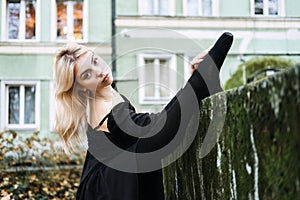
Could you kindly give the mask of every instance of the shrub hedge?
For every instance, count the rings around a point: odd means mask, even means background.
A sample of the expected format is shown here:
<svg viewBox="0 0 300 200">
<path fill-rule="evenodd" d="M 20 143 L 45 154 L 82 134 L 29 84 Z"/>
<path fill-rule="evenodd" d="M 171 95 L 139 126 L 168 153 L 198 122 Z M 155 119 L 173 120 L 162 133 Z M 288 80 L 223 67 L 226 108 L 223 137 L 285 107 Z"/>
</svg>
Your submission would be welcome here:
<svg viewBox="0 0 300 200">
<path fill-rule="evenodd" d="M 59 141 L 39 137 L 39 132 L 35 132 L 29 137 L 25 139 L 19 138 L 17 132 L 10 130 L 6 130 L 0 133 L 0 192 L 1 200 L 10 199 L 74 199 L 79 183 L 85 154 L 85 150 L 81 149 L 69 155 L 67 155 L 61 150 Z"/>
</svg>

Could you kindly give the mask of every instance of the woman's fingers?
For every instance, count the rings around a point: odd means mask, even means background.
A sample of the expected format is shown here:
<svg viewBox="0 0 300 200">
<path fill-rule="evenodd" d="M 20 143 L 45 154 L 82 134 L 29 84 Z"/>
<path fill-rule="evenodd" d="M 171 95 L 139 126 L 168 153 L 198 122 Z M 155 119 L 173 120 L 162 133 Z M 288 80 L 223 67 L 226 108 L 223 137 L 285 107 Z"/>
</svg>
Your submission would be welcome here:
<svg viewBox="0 0 300 200">
<path fill-rule="evenodd" d="M 190 66 L 191 72 L 191 73 L 195 72 L 193 71 L 196 70 L 200 62 L 201 62 L 205 59 L 200 58 L 196 60 L 192 63 L 191 64 L 191 68 Z"/>
<path fill-rule="evenodd" d="M 194 58 L 193 59 L 191 62 L 190 69 L 191 69 L 191 73 L 193 73 L 196 68 L 197 70 L 198 65 L 203 61 L 206 56 L 207 56 L 210 49 L 211 48 L 209 48 L 205 50 L 200 53 Z"/>
</svg>

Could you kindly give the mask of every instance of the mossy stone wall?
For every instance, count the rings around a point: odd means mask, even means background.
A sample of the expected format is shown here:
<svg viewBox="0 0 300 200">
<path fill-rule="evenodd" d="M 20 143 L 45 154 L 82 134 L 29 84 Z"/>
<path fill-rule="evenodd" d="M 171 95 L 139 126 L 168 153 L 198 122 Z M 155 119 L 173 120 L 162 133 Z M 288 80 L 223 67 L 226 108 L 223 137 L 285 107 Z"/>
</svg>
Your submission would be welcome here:
<svg viewBox="0 0 300 200">
<path fill-rule="evenodd" d="M 180 199 L 184 200 L 195 199 L 279 199 L 284 200 L 299 199 L 300 195 L 300 98 L 300 67 L 293 67 L 258 82 L 228 91 L 222 92 L 204 100 L 200 106 L 200 121 L 198 133 L 190 148 L 186 151 L 180 159 L 163 169 L 166 199 Z M 201 152 L 209 147 L 202 145 L 207 133 L 207 126 L 215 121 L 215 132 L 218 137 L 217 141 L 211 141 L 212 150 L 205 156 L 201 156 Z M 218 126 L 218 122 L 225 116 L 225 123 Z"/>
</svg>

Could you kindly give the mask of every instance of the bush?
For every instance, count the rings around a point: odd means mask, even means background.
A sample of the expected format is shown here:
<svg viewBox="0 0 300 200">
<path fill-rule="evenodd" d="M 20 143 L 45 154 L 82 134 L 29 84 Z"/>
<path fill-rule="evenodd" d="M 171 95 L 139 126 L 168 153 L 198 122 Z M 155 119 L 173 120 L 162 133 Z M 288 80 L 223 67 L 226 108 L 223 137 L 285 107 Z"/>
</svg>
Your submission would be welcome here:
<svg viewBox="0 0 300 200">
<path fill-rule="evenodd" d="M 254 58 L 246 62 L 239 65 L 237 70 L 232 76 L 225 84 L 224 89 L 229 89 L 241 86 L 243 85 L 243 66 L 245 66 L 246 70 L 246 77 L 247 79 L 256 72 L 266 69 L 271 68 L 278 69 L 282 69 L 293 66 L 293 65 L 297 65 L 299 64 L 295 64 L 290 60 L 278 57 L 274 57 L 268 56 L 270 57 L 260 57 Z M 266 77 L 266 75 L 262 75 L 264 76 L 257 77 L 260 79 Z"/>
<path fill-rule="evenodd" d="M 20 137 L 18 138 L 16 132 L 11 130 L 5 130 L 4 132 L 0 132 L 0 169 L 6 169 L 12 167 L 54 167 L 58 165 L 78 165 L 83 163 L 85 150 L 81 149 L 67 156 L 62 150 L 60 141 L 53 140 L 46 138 L 42 138 L 42 139 L 38 136 L 40 132 L 34 132 L 31 137 L 27 138 L 24 140 Z"/>
<path fill-rule="evenodd" d="M 59 141 L 53 140 L 46 138 L 41 139 L 39 136 L 39 132 L 35 132 L 28 138 L 22 140 L 15 131 L 10 130 L 6 130 L 0 133 L 0 196 L 4 199 L 74 199 L 77 188 L 79 184 L 85 154 L 85 150 L 81 149 L 68 156 L 63 152 Z"/>
<path fill-rule="evenodd" d="M 46 199 L 75 199 L 75 195 L 80 181 L 81 168 L 70 168 L 72 169 L 52 170 L 24 171 L 8 172 L 0 172 L 0 186 L 1 196 L 7 199 L 37 199 L 41 200 Z"/>
</svg>

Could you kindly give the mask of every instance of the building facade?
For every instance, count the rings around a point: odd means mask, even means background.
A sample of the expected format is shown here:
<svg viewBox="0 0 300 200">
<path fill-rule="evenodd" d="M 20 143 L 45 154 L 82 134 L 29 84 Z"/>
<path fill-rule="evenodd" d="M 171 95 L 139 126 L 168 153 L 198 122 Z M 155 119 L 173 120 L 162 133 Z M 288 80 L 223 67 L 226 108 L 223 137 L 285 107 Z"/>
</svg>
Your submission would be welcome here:
<svg viewBox="0 0 300 200">
<path fill-rule="evenodd" d="M 221 72 L 221 79 L 223 83 L 227 80 L 241 62 L 257 56 L 273 55 L 299 59 L 300 33 L 300 15 L 298 11 L 300 7 L 300 2 L 296 0 L 161 0 L 135 0 L 129 1 L 117 0 L 113 1 L 105 0 L 0 0 L 1 9 L 0 58 L 0 130 L 11 129 L 24 132 L 30 132 L 37 130 L 46 135 L 54 131 L 54 118 L 55 104 L 53 96 L 52 65 L 54 55 L 58 48 L 70 40 L 87 45 L 106 60 L 113 70 L 119 92 L 129 98 L 139 111 L 157 111 L 183 86 L 189 75 L 189 63 L 193 57 L 213 44 L 217 37 L 225 31 L 229 31 L 234 34 L 235 40 Z"/>
</svg>

